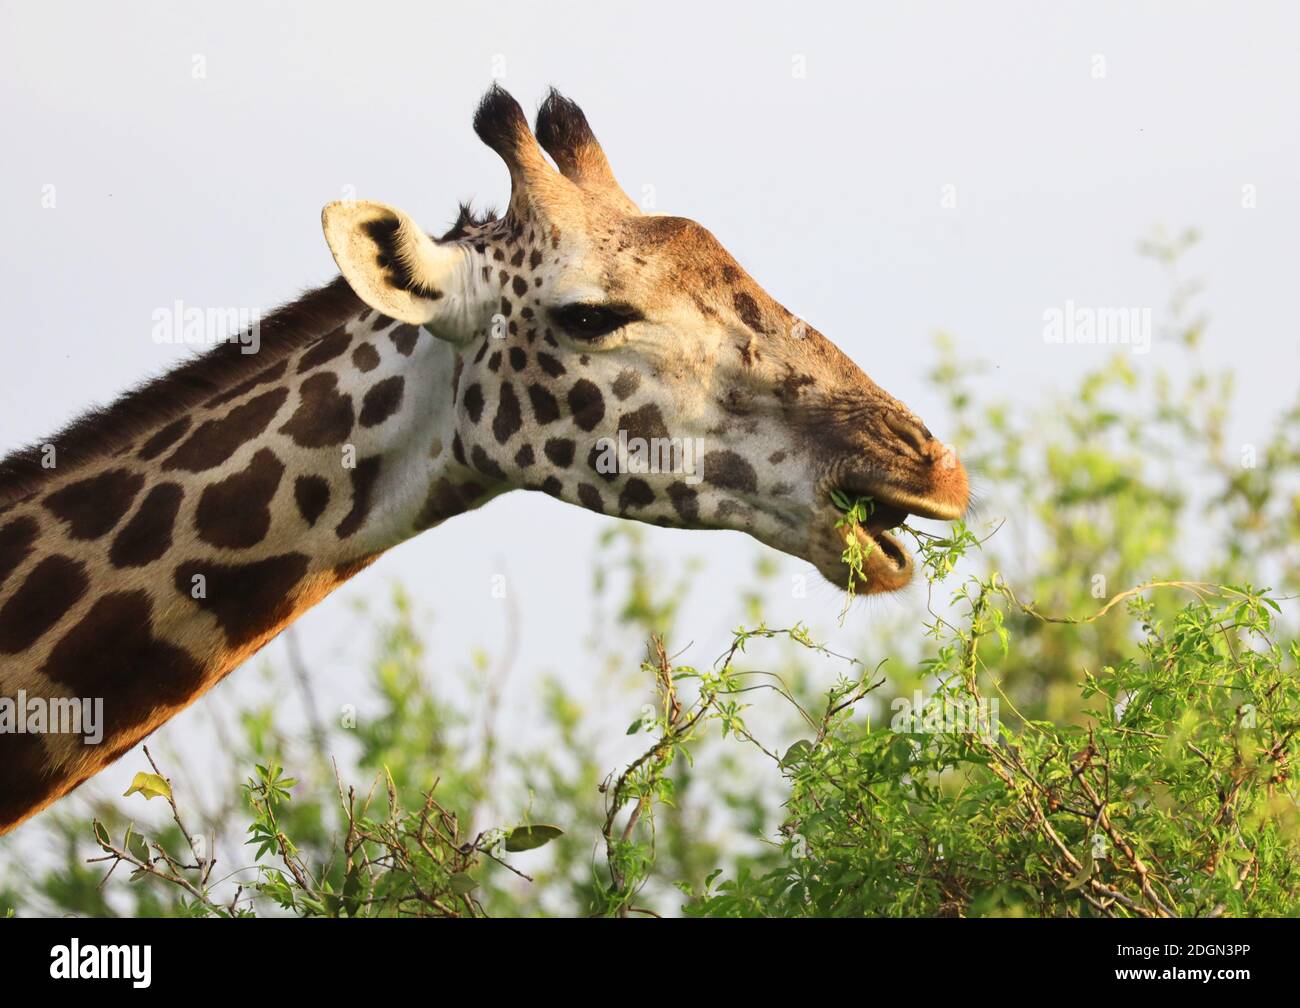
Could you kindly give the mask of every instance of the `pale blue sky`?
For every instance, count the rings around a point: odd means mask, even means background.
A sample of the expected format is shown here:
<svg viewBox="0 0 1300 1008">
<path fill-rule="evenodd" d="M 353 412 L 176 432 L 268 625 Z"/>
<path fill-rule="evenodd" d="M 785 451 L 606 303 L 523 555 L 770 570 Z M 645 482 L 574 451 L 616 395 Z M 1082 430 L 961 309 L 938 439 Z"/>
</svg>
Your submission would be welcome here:
<svg viewBox="0 0 1300 1008">
<path fill-rule="evenodd" d="M 531 110 L 552 82 L 583 105 L 627 190 L 706 224 L 772 294 L 827 334 L 943 436 L 942 410 L 923 381 L 935 329 L 951 331 L 962 353 L 995 362 L 990 388 L 1033 396 L 1072 385 L 1103 351 L 1043 343 L 1042 312 L 1065 303 L 1160 308 L 1168 291 L 1159 270 L 1133 252 L 1152 225 L 1197 226 L 1206 236 L 1187 266 L 1208 281 L 1209 359 L 1237 369 L 1243 392 L 1237 436 L 1249 442 L 1295 394 L 1300 352 L 1293 294 L 1300 255 L 1299 8 L 1289 3 L 888 4 L 516 3 L 486 4 L 313 3 L 185 5 L 159 3 L 0 5 L 0 100 L 7 137 L 0 165 L 0 290 L 6 310 L 0 378 L 0 453 L 49 433 L 86 408 L 175 363 L 186 351 L 150 340 L 152 311 L 174 302 L 269 309 L 335 272 L 317 223 L 322 204 L 350 193 L 399 205 L 432 231 L 447 225 L 460 198 L 502 205 L 509 190 L 504 167 L 471 133 L 472 108 L 495 74 Z M 521 617 L 521 660 L 510 702 L 522 725 L 536 713 L 535 673 L 562 666 L 592 627 L 590 549 L 606 520 L 535 494 L 512 494 L 394 551 L 301 622 L 315 664 L 329 668 L 323 707 L 358 700 L 354 623 L 346 602 L 401 578 L 434 613 L 440 653 L 456 660 L 501 638 L 506 606 L 491 595 L 492 575 L 505 571 Z M 707 558 L 684 616 L 683 640 L 699 641 L 701 662 L 716 655 L 737 612 L 713 604 L 742 588 L 757 546 L 737 534 L 647 531 L 663 556 Z M 828 587 L 774 615 L 797 619 L 835 606 Z M 873 614 L 865 606 L 841 632 L 848 641 Z M 1255 186 L 1257 208 L 1242 208 L 1245 185 Z M 942 206 L 945 185 L 956 187 L 957 207 Z M 920 607 L 918 594 L 883 606 Z M 1158 366 L 1159 345 L 1136 366 Z"/>
</svg>

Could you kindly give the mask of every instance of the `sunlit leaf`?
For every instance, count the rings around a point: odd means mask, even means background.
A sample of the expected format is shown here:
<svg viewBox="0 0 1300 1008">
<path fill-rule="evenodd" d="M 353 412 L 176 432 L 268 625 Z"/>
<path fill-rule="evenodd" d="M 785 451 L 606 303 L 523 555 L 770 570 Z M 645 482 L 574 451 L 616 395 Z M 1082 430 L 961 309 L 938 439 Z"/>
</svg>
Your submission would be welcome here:
<svg viewBox="0 0 1300 1008">
<path fill-rule="evenodd" d="M 147 799 L 158 797 L 171 798 L 172 794 L 169 784 L 164 778 L 154 773 L 138 772 L 134 777 L 130 787 L 123 793 L 124 797 L 139 792 Z"/>
</svg>

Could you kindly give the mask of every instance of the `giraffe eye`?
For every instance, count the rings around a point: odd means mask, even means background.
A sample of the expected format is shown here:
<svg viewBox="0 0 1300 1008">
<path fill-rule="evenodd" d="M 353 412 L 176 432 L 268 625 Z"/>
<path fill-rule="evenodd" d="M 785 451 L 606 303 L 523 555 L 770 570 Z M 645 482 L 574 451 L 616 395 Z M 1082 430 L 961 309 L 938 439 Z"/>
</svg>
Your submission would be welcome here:
<svg viewBox="0 0 1300 1008">
<path fill-rule="evenodd" d="M 582 340 L 594 340 L 617 330 L 642 316 L 629 306 L 576 303 L 554 309 L 551 313 L 553 320 L 572 337 Z"/>
</svg>

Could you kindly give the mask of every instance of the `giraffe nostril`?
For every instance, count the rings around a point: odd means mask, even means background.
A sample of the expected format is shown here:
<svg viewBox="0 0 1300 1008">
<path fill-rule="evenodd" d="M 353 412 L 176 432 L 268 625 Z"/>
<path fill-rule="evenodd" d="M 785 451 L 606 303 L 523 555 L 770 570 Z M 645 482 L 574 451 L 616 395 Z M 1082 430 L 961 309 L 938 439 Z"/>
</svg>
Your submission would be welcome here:
<svg viewBox="0 0 1300 1008">
<path fill-rule="evenodd" d="M 925 458 L 929 455 L 929 447 L 933 442 L 934 438 L 924 425 L 904 415 L 890 412 L 885 414 L 885 421 L 890 430 L 909 447 Z"/>
</svg>

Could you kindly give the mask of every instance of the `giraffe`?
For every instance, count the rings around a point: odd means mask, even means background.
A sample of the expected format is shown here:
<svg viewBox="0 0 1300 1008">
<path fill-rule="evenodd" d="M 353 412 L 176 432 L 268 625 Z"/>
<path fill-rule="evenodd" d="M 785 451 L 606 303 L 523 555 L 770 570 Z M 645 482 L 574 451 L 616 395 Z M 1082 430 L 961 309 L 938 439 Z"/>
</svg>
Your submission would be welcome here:
<svg viewBox="0 0 1300 1008">
<path fill-rule="evenodd" d="M 682 529 L 735 529 L 807 562 L 838 586 L 846 580 L 833 491 L 871 495 L 877 507 L 858 536 L 867 550 L 865 592 L 896 591 L 911 578 L 914 561 L 889 531 L 910 514 L 949 521 L 963 515 L 969 495 L 965 470 L 910 410 L 875 384 L 826 337 L 788 312 L 750 278 L 705 227 L 684 218 L 643 214 L 619 186 L 580 108 L 552 89 L 540 107 L 534 131 L 510 94 L 493 86 L 475 111 L 474 130 L 506 163 L 512 184 L 507 211 L 477 217 L 463 204 L 453 229 L 435 240 L 392 206 L 362 201 L 332 203 L 322 211 L 323 234 L 342 275 L 263 320 L 257 354 L 221 344 L 0 464 L 0 833 L 13 828 L 115 760 L 252 655 L 294 618 L 397 544 L 510 490 L 533 490 L 594 511 Z M 26 711 L 79 700 L 103 705 L 98 740 L 69 731 L 14 730 Z M 642 445 L 667 445 L 669 465 L 647 465 Z"/>
</svg>

